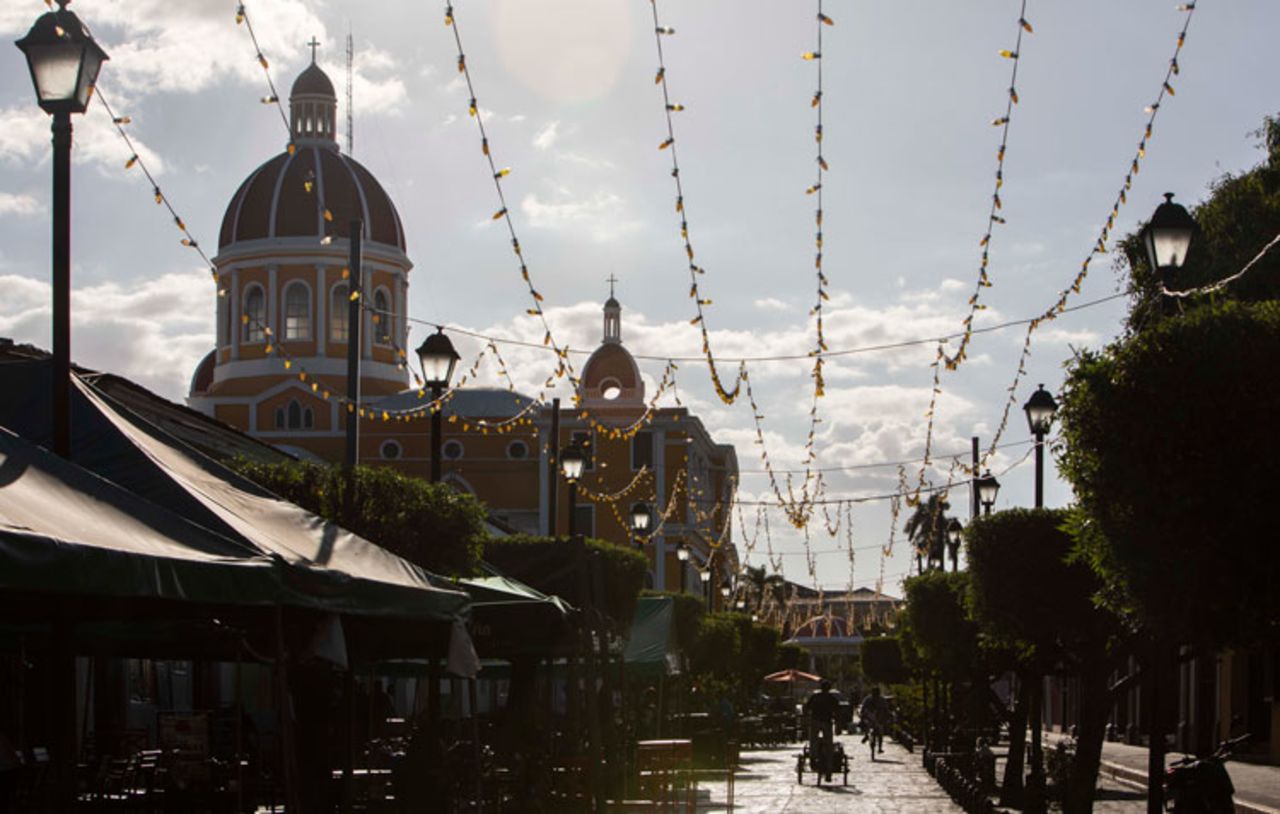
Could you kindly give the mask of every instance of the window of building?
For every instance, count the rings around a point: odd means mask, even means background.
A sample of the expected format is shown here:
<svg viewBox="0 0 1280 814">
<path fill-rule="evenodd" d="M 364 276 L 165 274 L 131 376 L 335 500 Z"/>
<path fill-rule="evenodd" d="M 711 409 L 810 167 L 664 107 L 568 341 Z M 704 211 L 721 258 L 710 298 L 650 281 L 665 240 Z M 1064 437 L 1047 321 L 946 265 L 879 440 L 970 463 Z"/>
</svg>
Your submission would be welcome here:
<svg viewBox="0 0 1280 814">
<path fill-rule="evenodd" d="M 444 443 L 442 447 L 442 457 L 446 460 L 457 460 L 462 458 L 464 451 L 462 443 L 456 440 L 449 440 Z"/>
<path fill-rule="evenodd" d="M 390 308 L 390 301 L 386 290 L 379 287 L 374 296 L 374 312 L 371 316 L 375 339 L 378 343 L 386 345 L 392 344 L 393 334 L 392 328 L 394 320 Z"/>
<path fill-rule="evenodd" d="M 311 338 L 311 311 L 310 292 L 306 284 L 300 281 L 294 281 L 286 287 L 284 296 L 285 304 L 284 327 L 284 339 L 289 340 L 306 340 Z"/>
<path fill-rule="evenodd" d="M 402 448 L 399 442 L 392 440 L 388 440 L 383 442 L 380 448 L 380 454 L 383 459 L 390 460 L 400 459 L 402 452 Z"/>
<path fill-rule="evenodd" d="M 329 321 L 329 339 L 333 342 L 344 343 L 348 341 L 350 333 L 349 328 L 349 310 L 350 304 L 347 284 L 343 282 L 335 285 L 331 291 Z"/>
<path fill-rule="evenodd" d="M 305 408 L 296 400 L 291 400 L 285 408 L 278 408 L 276 412 L 276 425 L 278 429 L 283 424 L 289 429 L 311 429 L 314 425 L 314 414 L 310 407 Z"/>
<path fill-rule="evenodd" d="M 256 284 L 252 284 L 245 290 L 243 305 L 243 341 L 247 343 L 259 343 L 265 341 L 266 315 L 265 294 L 262 287 Z"/>
<path fill-rule="evenodd" d="M 284 407 L 277 407 L 275 411 L 275 420 L 274 425 L 276 429 L 282 429 L 286 428 L 286 415 Z"/>
<path fill-rule="evenodd" d="M 507 457 L 514 460 L 521 460 L 527 458 L 529 452 L 527 444 L 523 441 L 517 440 L 511 442 L 507 448 Z"/>
<path fill-rule="evenodd" d="M 592 433 L 589 431 L 573 431 L 571 434 L 571 443 L 576 443 L 582 450 L 585 460 L 584 471 L 590 471 L 594 469 L 594 446 L 592 442 Z"/>
<path fill-rule="evenodd" d="M 633 470 L 639 470 L 643 468 L 654 469 L 654 446 L 653 433 L 649 431 L 640 431 L 633 436 L 631 454 Z"/>
</svg>

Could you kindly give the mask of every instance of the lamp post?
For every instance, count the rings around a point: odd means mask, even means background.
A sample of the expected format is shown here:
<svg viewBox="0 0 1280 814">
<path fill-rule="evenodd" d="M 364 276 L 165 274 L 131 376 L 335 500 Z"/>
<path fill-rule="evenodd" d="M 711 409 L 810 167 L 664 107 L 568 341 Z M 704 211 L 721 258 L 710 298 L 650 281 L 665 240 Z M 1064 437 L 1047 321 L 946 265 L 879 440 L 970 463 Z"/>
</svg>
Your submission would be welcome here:
<svg viewBox="0 0 1280 814">
<path fill-rule="evenodd" d="M 699 576 L 706 602 L 708 612 L 712 611 L 712 596 L 710 588 L 712 573 L 710 561 L 708 561 L 707 567 L 699 572 Z"/>
<path fill-rule="evenodd" d="M 560 456 L 561 472 L 568 484 L 569 509 L 568 532 L 571 538 L 577 534 L 576 520 L 577 481 L 581 476 L 586 464 L 585 456 L 579 444 L 575 441 L 562 450 Z"/>
<path fill-rule="evenodd" d="M 947 527 L 947 534 L 948 548 L 953 572 L 958 571 L 958 553 L 962 539 L 963 529 L 962 523 L 957 518 L 951 518 Z"/>
<path fill-rule="evenodd" d="M 635 502 L 631 508 L 631 528 L 634 536 L 637 549 L 643 550 L 643 542 L 641 538 L 649 528 L 651 523 L 651 514 L 648 506 L 642 502 Z"/>
<path fill-rule="evenodd" d="M 52 115 L 53 152 L 52 307 L 52 433 L 53 451 L 65 458 L 70 458 L 70 156 L 72 140 L 71 113 L 85 113 L 101 64 L 109 58 L 93 39 L 76 15 L 65 8 L 67 0 L 59 0 L 58 9 L 41 15 L 24 38 L 16 42 L 26 57 L 40 108 Z"/>
<path fill-rule="evenodd" d="M 1051 425 L 1058 406 L 1052 395 L 1041 384 L 1024 405 L 1029 427 L 1035 439 L 1035 509 L 1043 508 L 1044 437 Z M 1042 811 L 1043 807 L 1044 777 L 1041 735 L 1043 711 L 1043 678 L 1038 677 L 1032 688 L 1030 708 L 1031 718 L 1031 768 L 1028 780 L 1029 810 Z"/>
<path fill-rule="evenodd" d="M 1059 405 L 1041 383 L 1024 406 L 1029 428 L 1035 438 L 1035 508 L 1043 508 L 1044 437 L 1051 425 Z"/>
<path fill-rule="evenodd" d="M 460 358 L 441 326 L 435 334 L 429 335 L 417 349 L 424 382 L 430 390 L 434 408 L 431 421 L 431 459 L 430 480 L 434 483 L 440 482 L 442 471 L 443 404 L 437 403 L 448 386 Z"/>
<path fill-rule="evenodd" d="M 1165 193 L 1165 202 L 1158 206 L 1141 234 L 1151 267 L 1159 276 L 1162 287 L 1166 290 L 1172 290 L 1175 274 L 1183 265 L 1196 229 L 1196 222 L 1184 206 L 1173 202 L 1174 193 Z M 1166 303 L 1172 298 L 1165 297 Z"/>
<path fill-rule="evenodd" d="M 687 564 L 690 556 L 690 552 L 686 544 L 682 541 L 677 546 L 676 552 L 677 558 L 679 564 L 678 568 L 680 575 L 680 585 L 679 589 L 682 594 L 686 589 L 686 578 Z"/>
<path fill-rule="evenodd" d="M 979 499 L 984 509 L 984 514 L 989 515 L 996 499 L 1000 488 L 999 482 L 988 470 L 982 476 L 977 479 L 977 487 Z"/>
</svg>

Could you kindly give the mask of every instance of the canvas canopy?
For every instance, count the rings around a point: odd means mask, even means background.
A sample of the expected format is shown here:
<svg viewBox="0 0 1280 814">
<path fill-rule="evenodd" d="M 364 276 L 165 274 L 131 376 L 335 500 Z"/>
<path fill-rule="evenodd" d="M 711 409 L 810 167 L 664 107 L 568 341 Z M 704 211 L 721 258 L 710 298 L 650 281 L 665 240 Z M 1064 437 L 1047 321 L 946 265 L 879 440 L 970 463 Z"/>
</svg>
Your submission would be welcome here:
<svg viewBox="0 0 1280 814">
<path fill-rule="evenodd" d="M 177 600 L 206 603 L 269 605 L 285 600 L 288 590 L 274 560 L 193 524 L 0 428 L 0 589 L 28 592 L 49 592 L 63 595 Z"/>
<path fill-rule="evenodd" d="M 465 593 L 451 589 L 447 582 L 372 543 L 275 496 L 217 462 L 183 444 L 73 376 L 72 399 L 72 457 L 76 463 L 144 499 L 160 505 L 217 536 L 224 537 L 257 556 L 282 562 L 284 578 L 292 591 L 310 597 L 326 610 L 346 615 L 394 617 L 443 622 L 466 616 L 469 600 Z M 37 443 L 49 438 L 49 362 L 41 361 L 0 363 L 0 424 Z"/>
<path fill-rule="evenodd" d="M 628 672 L 643 675 L 669 675 L 678 671 L 676 655 L 673 651 L 673 637 L 674 602 L 671 597 L 640 597 L 624 651 L 624 661 Z"/>
</svg>

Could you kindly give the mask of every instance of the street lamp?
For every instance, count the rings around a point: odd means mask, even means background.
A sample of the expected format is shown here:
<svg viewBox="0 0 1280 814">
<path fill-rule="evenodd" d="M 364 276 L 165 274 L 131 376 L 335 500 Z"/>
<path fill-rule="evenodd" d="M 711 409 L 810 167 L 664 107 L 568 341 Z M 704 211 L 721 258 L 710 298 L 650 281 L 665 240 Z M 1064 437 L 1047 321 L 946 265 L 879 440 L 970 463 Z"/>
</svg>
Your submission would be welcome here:
<svg viewBox="0 0 1280 814">
<path fill-rule="evenodd" d="M 1043 460 L 1044 438 L 1052 423 L 1058 407 L 1054 398 L 1041 383 L 1024 406 L 1030 430 L 1035 438 L 1035 508 L 1043 508 Z"/>
<path fill-rule="evenodd" d="M 699 577 L 702 584 L 702 589 L 706 600 L 707 610 L 712 610 L 712 597 L 710 589 L 710 583 L 712 575 L 709 561 L 707 567 L 699 572 Z"/>
<path fill-rule="evenodd" d="M 460 357 L 440 326 L 435 334 L 429 335 L 417 349 L 424 382 L 430 389 L 434 409 L 432 414 L 431 429 L 432 438 L 430 482 L 440 482 L 442 467 L 442 422 L 443 405 L 437 403 L 448 386 Z"/>
<path fill-rule="evenodd" d="M 958 570 L 958 553 L 962 539 L 963 529 L 962 523 L 956 518 L 951 518 L 946 529 L 949 553 L 952 564 L 953 573 Z"/>
<path fill-rule="evenodd" d="M 682 541 L 677 545 L 676 552 L 677 559 L 679 564 L 678 568 L 680 575 L 680 592 L 684 593 L 686 589 L 686 580 L 687 564 L 690 557 L 690 551 L 686 544 Z"/>
<path fill-rule="evenodd" d="M 1165 202 L 1158 206 L 1141 234 L 1147 251 L 1149 264 L 1160 276 L 1162 287 L 1170 290 L 1174 273 L 1183 265 L 1196 229 L 1196 222 L 1184 206 L 1173 202 L 1174 193 L 1165 193 Z"/>
<path fill-rule="evenodd" d="M 67 0 L 59 0 L 59 8 L 39 17 L 25 37 L 15 43 L 26 57 L 40 108 L 52 115 L 53 150 L 52 309 L 52 435 L 54 453 L 70 458 L 70 156 L 72 140 L 71 113 L 85 113 L 101 64 L 109 58 L 98 45 L 75 14 L 65 9 Z"/>
<path fill-rule="evenodd" d="M 649 508 L 644 502 L 635 502 L 631 508 L 631 528 L 636 540 L 636 547 L 642 550 L 643 546 L 641 538 L 650 527 L 651 517 Z"/>
<path fill-rule="evenodd" d="M 568 532 L 570 537 L 576 536 L 576 510 L 577 482 L 585 468 L 586 461 L 585 456 L 577 440 L 561 450 L 560 459 L 561 472 L 568 484 L 569 510 Z"/>
<path fill-rule="evenodd" d="M 997 497 L 1000 487 L 998 480 L 988 470 L 982 476 L 977 479 L 977 486 L 980 503 L 983 505 L 985 514 L 989 515 L 993 505 Z"/>
</svg>

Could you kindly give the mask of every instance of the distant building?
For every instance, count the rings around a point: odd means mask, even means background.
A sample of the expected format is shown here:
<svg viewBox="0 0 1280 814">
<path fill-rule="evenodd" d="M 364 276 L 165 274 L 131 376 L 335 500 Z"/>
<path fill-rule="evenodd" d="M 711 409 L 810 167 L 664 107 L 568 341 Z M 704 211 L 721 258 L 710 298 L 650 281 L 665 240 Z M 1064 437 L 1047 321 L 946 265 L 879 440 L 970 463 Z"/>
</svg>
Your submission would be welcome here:
<svg viewBox="0 0 1280 814">
<path fill-rule="evenodd" d="M 430 471 L 430 420 L 402 416 L 425 404 L 418 388 L 409 388 L 407 298 L 410 270 L 404 231 L 394 203 L 371 173 L 340 149 L 336 136 L 336 97 L 331 81 L 313 61 L 294 82 L 290 96 L 291 146 L 250 173 L 227 206 L 214 263 L 220 278 L 216 347 L 199 363 L 191 382 L 188 405 L 299 457 L 334 462 L 344 457 L 347 412 L 344 406 L 349 329 L 349 223 L 363 220 L 361 388 L 366 414 L 360 426 L 359 460 L 426 478 Z M 728 507 L 739 474 L 733 446 L 715 443 L 700 420 L 683 408 L 649 408 L 639 367 L 622 342 L 621 304 L 612 295 L 604 305 L 602 341 L 580 371 L 579 406 L 561 410 L 559 438 L 551 439 L 552 407 L 534 405 L 526 395 L 499 388 L 460 388 L 444 407 L 443 480 L 483 500 L 498 521 L 535 535 L 568 533 L 568 493 L 551 473 L 551 453 L 578 439 L 585 445 L 589 459 L 575 516 L 578 532 L 631 545 L 630 512 L 637 501 L 651 508 L 653 532 L 648 551 L 654 587 L 708 592 L 718 604 L 721 586 L 738 570 Z M 683 567 L 675 554 L 680 543 L 691 553 Z M 716 576 L 704 584 L 697 572 L 709 565 Z"/>
</svg>

